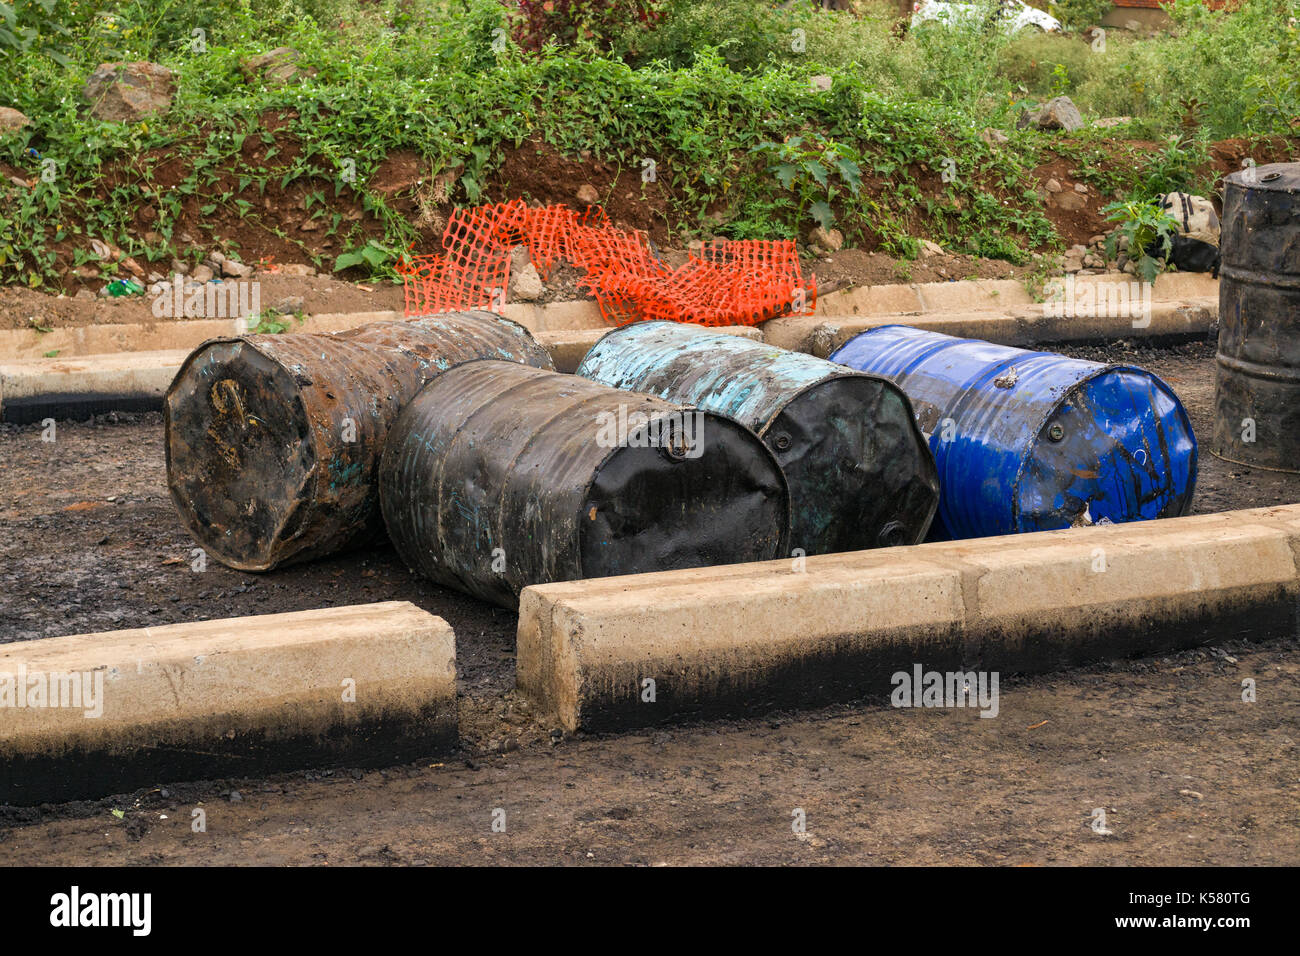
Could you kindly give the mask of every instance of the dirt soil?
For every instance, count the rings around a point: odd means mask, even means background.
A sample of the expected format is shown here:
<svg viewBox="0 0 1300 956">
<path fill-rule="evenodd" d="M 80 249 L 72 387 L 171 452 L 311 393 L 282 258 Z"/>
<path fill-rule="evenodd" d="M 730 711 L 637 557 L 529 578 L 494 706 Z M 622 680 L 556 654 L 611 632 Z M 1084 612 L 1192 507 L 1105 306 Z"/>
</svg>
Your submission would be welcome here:
<svg viewBox="0 0 1300 956">
<path fill-rule="evenodd" d="M 952 281 L 974 278 L 1003 279 L 1025 277 L 1034 267 L 1017 266 L 1004 261 L 946 254 L 920 257 L 912 262 L 856 249 L 845 249 L 828 255 L 804 258 L 804 275 L 815 275 L 820 293 L 866 285 Z M 79 298 L 36 291 L 17 286 L 0 287 L 0 329 L 37 329 L 72 328 L 94 324 L 140 324 L 188 320 L 154 317 L 149 296 Z M 390 281 L 351 282 L 334 275 L 298 276 L 256 271 L 250 279 L 259 283 L 262 309 L 284 306 L 309 314 L 404 310 L 403 287 Z M 547 277 L 539 304 L 592 298 L 582 281 L 586 273 L 561 260 Z M 667 246 L 659 251 L 668 267 L 676 268 L 687 261 L 688 251 Z"/>
<path fill-rule="evenodd" d="M 1164 659 L 1131 660 L 1027 681 L 1004 675 L 1001 718 L 983 721 L 970 712 L 896 711 L 875 703 L 763 719 L 680 726 L 644 734 L 573 738 L 536 719 L 513 689 L 515 615 L 415 579 L 384 546 L 257 576 L 210 563 L 200 572 L 166 493 L 160 416 L 153 413 L 58 423 L 54 443 L 42 442 L 40 426 L 0 426 L 0 641 L 387 600 L 408 600 L 449 620 L 457 633 L 462 749 L 454 758 L 379 772 L 341 771 L 179 784 L 108 800 L 0 811 L 0 863 L 261 863 L 345 864 L 487 862 L 703 863 L 766 862 L 1284 864 L 1300 862 L 1296 727 L 1300 717 L 1300 645 L 1295 636 L 1244 646 L 1225 633 L 1221 644 Z M 1181 394 L 1202 443 L 1211 432 L 1213 350 L 1202 344 L 1155 352 L 1122 345 L 1073 352 L 1111 361 L 1136 361 L 1165 378 Z M 1195 512 L 1300 501 L 1300 478 L 1224 464 L 1203 447 Z M 1089 813 L 1107 807 L 1110 838 L 1089 830 Z M 208 834 L 190 833 L 190 809 L 208 808 Z M 798 839 L 789 828 L 794 807 L 807 811 L 808 832 Z M 1240 679 L 1259 681 L 1259 703 L 1240 702 Z M 507 810 L 507 834 L 491 833 L 491 811 Z"/>
<path fill-rule="evenodd" d="M 53 295 L 17 286 L 0 287 L 0 328 L 68 328 L 96 324 L 146 324 L 165 321 L 183 321 L 187 319 L 157 318 L 152 313 L 152 297 L 147 295 L 88 299 Z M 296 276 L 256 271 L 248 281 L 259 282 L 260 304 L 264 310 L 284 305 L 291 311 L 301 311 L 307 314 L 403 310 L 402 286 L 384 281 L 353 283 L 331 276 Z"/>
<path fill-rule="evenodd" d="M 327 270 L 341 252 L 383 235 L 382 224 L 366 209 L 361 192 L 309 177 L 281 182 L 304 148 L 290 130 L 293 112 L 269 112 L 260 117 L 261 131 L 244 139 L 237 162 L 213 170 L 216 179 L 203 194 L 238 194 L 251 205 L 245 210 L 222 203 L 209 210 L 198 194 L 186 195 L 169 242 L 158 231 L 157 197 L 178 188 L 194 176 L 187 150 L 122 158 L 107 168 L 87 199 L 106 201 L 116 188 L 138 187 L 145 198 L 132 210 L 127 229 L 134 259 L 143 271 L 168 275 L 171 256 L 195 263 L 207 253 L 220 250 L 247 263 L 274 266 L 309 264 Z M 565 157 L 549 144 L 534 139 L 504 152 L 484 183 L 484 202 L 522 197 L 538 203 L 560 202 L 580 209 L 594 195 L 616 226 L 647 230 L 663 252 L 674 251 L 701 222 L 685 222 L 669 186 L 672 168 L 660 165 L 652 182 L 643 182 L 641 169 L 620 166 L 587 153 Z M 73 270 L 77 257 L 90 253 L 90 236 L 73 236 L 55 244 L 55 267 L 62 274 L 67 300 L 50 299 L 22 289 L 0 289 L 0 328 L 25 328 L 35 319 L 45 327 L 103 322 L 135 322 L 149 319 L 146 300 L 89 301 L 72 299 L 78 291 L 98 292 L 114 269 L 94 258 Z M 1034 171 L 1047 215 L 1067 247 L 1108 231 L 1100 209 L 1114 198 L 1088 182 L 1106 167 L 1132 162 L 1135 154 L 1164 148 L 1163 144 L 1124 140 L 1089 142 L 1098 152 L 1091 164 L 1053 154 Z M 438 253 L 449 215 L 456 208 L 454 184 L 462 169 L 436 170 L 412 151 L 390 153 L 365 185 L 417 231 L 415 253 Z M 837 254 L 831 263 L 808 261 L 825 289 L 850 285 L 966 278 L 1003 278 L 1022 274 L 1030 267 L 958 256 L 900 262 L 877 252 L 878 238 L 864 237 L 862 248 Z M 401 290 L 386 285 L 365 296 L 340 280 L 365 281 L 362 268 L 344 269 L 327 290 L 318 281 L 287 285 L 285 295 L 307 295 L 309 312 L 387 308 Z M 1225 140 L 1214 144 L 1203 173 L 1220 178 L 1249 158 L 1261 164 L 1295 157 L 1296 142 L 1277 137 L 1255 141 Z M 912 169 L 922 196 L 935 199 L 944 189 L 938 169 Z M 0 164 L 0 176 L 35 183 L 35 170 Z M 246 184 L 248 169 L 266 171 L 264 190 Z M 866 178 L 866 195 L 891 189 L 890 182 Z M 722 210 L 707 210 L 703 222 L 721 223 Z M 264 302 L 280 294 L 278 288 L 263 289 Z M 1045 188 L 1052 178 L 1062 187 L 1054 194 Z M 581 200 L 577 193 L 585 186 L 593 192 Z M 142 249 L 154 249 L 151 261 Z"/>
</svg>

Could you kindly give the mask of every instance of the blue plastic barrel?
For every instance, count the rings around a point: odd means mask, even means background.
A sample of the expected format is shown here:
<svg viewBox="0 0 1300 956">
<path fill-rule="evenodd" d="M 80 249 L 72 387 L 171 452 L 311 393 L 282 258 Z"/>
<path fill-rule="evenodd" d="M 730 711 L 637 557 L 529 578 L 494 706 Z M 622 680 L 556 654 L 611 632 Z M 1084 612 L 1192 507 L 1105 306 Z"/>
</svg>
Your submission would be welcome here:
<svg viewBox="0 0 1300 956">
<path fill-rule="evenodd" d="M 1191 506 L 1197 469 L 1197 444 L 1188 417 L 1175 393 L 1155 375 L 1133 366 L 1101 364 L 894 325 L 869 330 L 845 342 L 830 360 L 891 379 L 908 395 L 937 462 L 941 488 L 940 506 L 929 539 L 958 539 L 1184 515 Z"/>
</svg>

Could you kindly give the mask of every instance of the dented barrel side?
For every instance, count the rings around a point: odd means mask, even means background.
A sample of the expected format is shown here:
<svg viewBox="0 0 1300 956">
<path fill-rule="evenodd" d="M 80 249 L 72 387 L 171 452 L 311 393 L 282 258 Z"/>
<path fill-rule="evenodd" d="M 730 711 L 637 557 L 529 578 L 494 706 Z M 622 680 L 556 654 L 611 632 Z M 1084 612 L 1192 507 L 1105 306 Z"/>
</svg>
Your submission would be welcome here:
<svg viewBox="0 0 1300 956">
<path fill-rule="evenodd" d="M 1221 242 L 1219 334 L 1216 358 L 1216 416 L 1213 452 L 1226 460 L 1281 471 L 1300 472 L 1300 162 L 1261 166 L 1233 173 L 1225 179 Z"/>
<path fill-rule="evenodd" d="M 492 361 L 467 363 L 435 379 L 403 411 L 392 428 L 379 472 L 382 512 L 390 538 L 407 565 L 435 582 L 507 607 L 515 607 L 522 587 L 540 583 L 769 559 L 780 555 L 789 521 L 789 497 L 781 471 L 767 448 L 749 430 L 718 416 L 668 403 L 652 396 L 619 391 L 582 378 Z"/>
<path fill-rule="evenodd" d="M 603 336 L 586 356 L 577 373 L 615 387 L 647 392 L 731 418 L 756 432 L 774 453 L 790 485 L 792 508 L 790 546 L 810 555 L 916 543 L 923 540 L 939 502 L 939 486 L 934 462 L 904 392 L 880 376 L 855 373 L 819 358 L 684 323 L 646 322 L 622 327 Z"/>
<path fill-rule="evenodd" d="M 1197 447 L 1190 421 L 1175 393 L 1157 377 L 1139 368 L 1107 365 L 948 336 L 904 326 L 882 326 L 853 337 L 831 356 L 831 360 L 889 377 L 908 393 L 937 462 L 943 495 L 931 539 L 968 538 L 1183 515 L 1190 509 L 1196 477 Z"/>
<path fill-rule="evenodd" d="M 323 556 L 382 534 L 374 476 L 387 430 L 399 411 L 429 379 L 462 362 L 490 356 L 550 369 L 550 357 L 522 326 L 490 313 L 453 313 L 364 326 L 338 334 L 248 335 L 205 342 L 184 361 L 163 402 L 169 492 L 177 509 L 198 543 L 218 561 L 241 570 L 264 571 L 285 563 Z"/>
</svg>

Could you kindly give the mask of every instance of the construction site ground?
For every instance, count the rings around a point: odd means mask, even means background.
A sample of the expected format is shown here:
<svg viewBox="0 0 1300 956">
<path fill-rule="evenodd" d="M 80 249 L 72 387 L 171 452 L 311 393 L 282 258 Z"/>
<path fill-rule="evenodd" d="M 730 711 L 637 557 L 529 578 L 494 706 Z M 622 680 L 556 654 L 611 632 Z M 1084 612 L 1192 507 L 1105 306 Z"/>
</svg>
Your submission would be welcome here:
<svg viewBox="0 0 1300 956">
<path fill-rule="evenodd" d="M 613 737 L 569 736 L 533 716 L 514 688 L 515 614 L 420 581 L 383 545 L 257 576 L 209 562 L 195 571 L 192 543 L 167 498 L 160 415 L 147 413 L 58 423 L 55 442 L 43 442 L 41 426 L 0 426 L 0 641 L 379 601 L 408 600 L 446 619 L 457 632 L 461 750 L 438 761 L 377 771 L 304 772 L 267 779 L 175 783 L 99 801 L 0 811 L 0 861 L 11 863 L 624 863 L 1293 864 L 1300 860 L 1296 726 L 1300 726 L 1300 642 L 1295 634 L 1249 645 L 1228 632 L 1213 647 L 1032 678 L 1003 675 L 1001 713 L 986 721 L 973 711 L 895 710 L 882 700 L 820 711 L 670 727 Z M 1165 378 L 1183 398 L 1202 446 L 1194 513 L 1300 501 L 1300 477 L 1228 465 L 1208 453 L 1213 401 L 1213 349 L 1203 342 L 1160 351 L 1125 342 L 1067 350 L 1082 358 L 1140 364 Z M 1091 812 L 1107 807 L 1109 837 L 1089 828 Z M 1242 678 L 1257 679 L 1258 702 L 1241 701 Z M 191 810 L 207 811 L 207 833 L 191 832 Z M 506 833 L 492 831 L 493 810 L 506 811 Z M 792 833 L 792 813 L 806 813 L 807 832 Z"/>
</svg>

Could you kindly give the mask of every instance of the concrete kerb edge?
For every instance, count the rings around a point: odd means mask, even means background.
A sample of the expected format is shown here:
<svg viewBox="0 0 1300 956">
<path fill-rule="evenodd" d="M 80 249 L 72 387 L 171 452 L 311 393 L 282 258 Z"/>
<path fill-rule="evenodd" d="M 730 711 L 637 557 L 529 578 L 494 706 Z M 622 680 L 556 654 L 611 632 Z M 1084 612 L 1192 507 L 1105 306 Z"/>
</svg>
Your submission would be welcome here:
<svg viewBox="0 0 1300 956">
<path fill-rule="evenodd" d="M 68 674 L 96 685 L 97 713 L 87 717 L 88 689 L 79 687 L 79 706 L 52 706 L 53 697 L 0 707 L 0 803 L 26 804 L 98 797 L 164 782 L 262 774 L 328 766 L 383 766 L 447 753 L 458 744 L 455 636 L 447 623 L 407 602 L 397 601 L 13 642 L 0 646 L 0 677 L 44 675 L 47 689 Z"/>
<path fill-rule="evenodd" d="M 925 545 L 806 559 L 806 572 L 798 574 L 784 561 L 540 586 L 524 590 L 519 627 L 519 689 L 568 729 L 604 731 L 649 725 L 671 719 L 737 715 L 887 696 L 889 675 L 905 665 L 1034 673 L 1106 659 L 1164 652 L 1221 639 L 1296 633 L 1300 570 L 1300 504 L 1107 527 Z M 656 705 L 638 699 L 646 676 L 657 682 Z M 898 610 L 885 614 L 892 591 Z M 835 618 L 857 613 L 857 624 Z M 1098 548 L 1105 570 L 1094 569 Z"/>
<path fill-rule="evenodd" d="M 232 317 L 175 321 L 164 320 L 127 324 L 94 324 L 42 332 L 32 329 L 0 330 L 0 361 L 41 357 L 55 350 L 65 358 L 133 351 L 191 350 L 208 339 L 244 331 Z M 934 314 L 944 312 L 1001 312 L 1033 306 L 1033 299 L 1019 280 L 965 280 L 957 282 L 861 286 L 829 293 L 819 299 L 815 318 L 833 316 L 856 318 L 872 315 Z M 544 304 L 512 303 L 505 306 L 502 313 L 535 332 L 565 332 L 609 328 L 593 300 L 571 300 Z M 1153 303 L 1209 298 L 1217 302 L 1217 280 L 1198 273 L 1172 273 L 1159 276 L 1152 289 Z M 372 322 L 401 318 L 401 312 L 385 310 L 353 313 L 318 313 L 307 316 L 298 328 L 303 331 L 337 332 Z M 1078 280 L 1098 287 L 1132 281 L 1129 276 L 1106 274 Z"/>
<path fill-rule="evenodd" d="M 1129 318 L 1085 319 L 1044 315 L 1041 310 L 1022 309 L 1012 313 L 946 313 L 834 318 L 819 316 L 771 320 L 762 327 L 730 327 L 718 330 L 747 336 L 825 358 L 852 336 L 878 325 L 902 324 L 1019 347 L 1049 346 L 1053 343 L 1085 343 L 1137 338 L 1156 343 L 1206 339 L 1217 329 L 1217 301 L 1192 300 L 1154 304 L 1149 325 L 1135 328 Z M 20 423 L 38 421 L 45 417 L 72 418 L 108 411 L 156 410 L 188 350 L 172 349 L 37 359 L 0 359 L 0 420 Z M 574 372 L 588 349 L 609 327 L 542 331 L 533 334 L 551 354 L 558 371 Z M 344 318 L 332 332 L 392 315 L 371 313 Z"/>
</svg>

